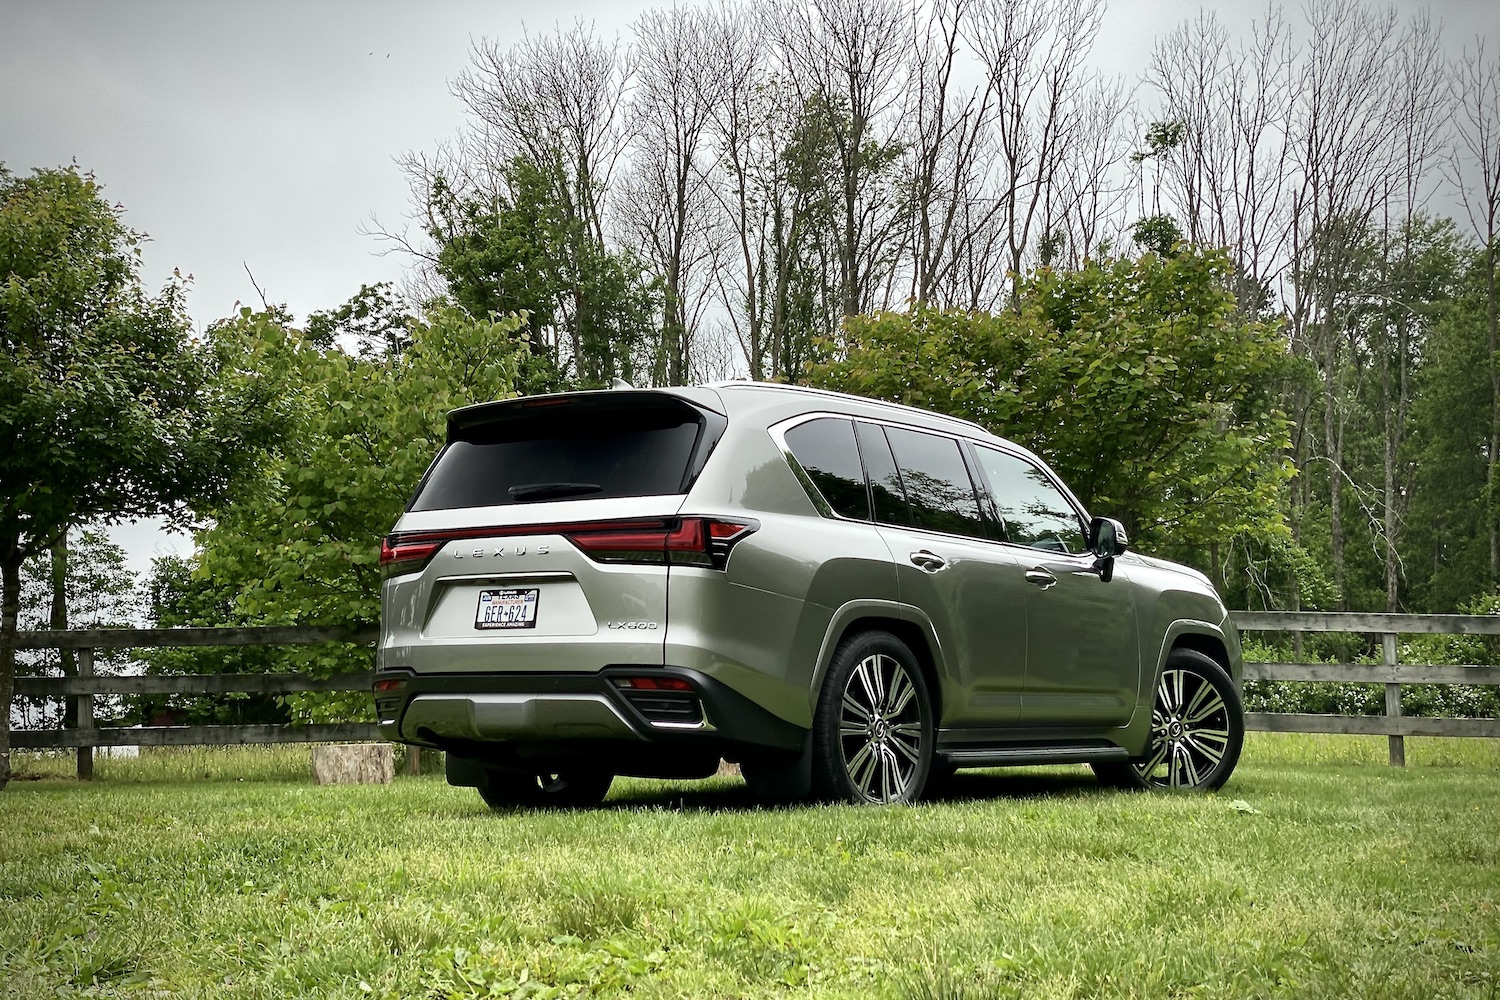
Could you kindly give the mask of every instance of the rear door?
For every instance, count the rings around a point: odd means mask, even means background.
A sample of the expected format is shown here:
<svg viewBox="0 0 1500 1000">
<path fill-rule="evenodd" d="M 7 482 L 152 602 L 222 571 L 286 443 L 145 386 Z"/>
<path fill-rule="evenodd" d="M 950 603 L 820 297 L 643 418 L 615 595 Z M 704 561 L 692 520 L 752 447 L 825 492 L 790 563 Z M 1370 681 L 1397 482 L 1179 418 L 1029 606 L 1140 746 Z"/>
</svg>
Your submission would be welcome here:
<svg viewBox="0 0 1500 1000">
<path fill-rule="evenodd" d="M 1095 557 L 1086 550 L 1086 534 L 1080 513 L 1043 469 L 1021 456 L 975 443 L 973 451 L 1020 565 L 1025 586 L 1028 645 L 1025 687 L 1020 714 L 1023 725 L 1043 727 L 1092 727 L 1125 725 L 1135 708 L 1140 667 L 1132 586 L 1118 562 L 1112 580 L 1105 583 L 1095 569 Z"/>
<path fill-rule="evenodd" d="M 724 423 L 723 416 L 667 393 L 618 391 L 531 398 L 457 411 L 450 421 L 449 438 L 386 544 L 393 554 L 413 557 L 387 559 L 388 578 L 382 593 L 382 664 L 437 672 L 530 671 L 595 671 L 608 664 L 659 664 L 663 661 L 669 541 L 682 528 L 676 514 Z"/>
<path fill-rule="evenodd" d="M 861 422 L 857 427 L 860 448 L 871 487 L 876 521 L 896 561 L 899 599 L 922 610 L 933 623 L 948 671 L 942 692 L 944 728 L 984 728 L 1014 723 L 1019 716 L 1027 650 L 1024 585 L 1014 556 L 999 544 L 982 514 L 974 486 L 958 440 L 944 435 Z"/>
</svg>

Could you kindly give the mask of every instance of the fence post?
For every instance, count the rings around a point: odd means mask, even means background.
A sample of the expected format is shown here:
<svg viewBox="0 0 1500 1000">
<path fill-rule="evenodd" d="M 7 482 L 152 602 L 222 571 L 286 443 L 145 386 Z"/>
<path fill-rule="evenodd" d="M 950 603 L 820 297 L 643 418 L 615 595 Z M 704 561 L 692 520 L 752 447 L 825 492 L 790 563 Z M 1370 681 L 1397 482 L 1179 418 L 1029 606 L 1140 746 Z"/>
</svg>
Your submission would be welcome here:
<svg viewBox="0 0 1500 1000">
<path fill-rule="evenodd" d="M 1385 713 L 1388 718 L 1400 718 L 1402 714 L 1400 683 L 1386 683 L 1385 688 Z M 1389 762 L 1391 766 L 1405 767 L 1404 737 L 1400 735 L 1388 735 Z M 1383 662 L 1386 666 L 1393 667 L 1397 664 L 1397 633 L 1385 633 L 1382 638 Z"/>
<path fill-rule="evenodd" d="M 92 694 L 75 695 L 77 726 L 79 733 L 92 732 L 95 727 L 93 710 L 94 706 L 94 699 Z M 76 751 L 77 778 L 82 781 L 89 781 L 93 779 L 94 751 L 93 746 L 80 744 Z M 90 678 L 94 676 L 94 649 L 85 647 L 78 650 L 77 674 L 79 678 Z"/>
</svg>

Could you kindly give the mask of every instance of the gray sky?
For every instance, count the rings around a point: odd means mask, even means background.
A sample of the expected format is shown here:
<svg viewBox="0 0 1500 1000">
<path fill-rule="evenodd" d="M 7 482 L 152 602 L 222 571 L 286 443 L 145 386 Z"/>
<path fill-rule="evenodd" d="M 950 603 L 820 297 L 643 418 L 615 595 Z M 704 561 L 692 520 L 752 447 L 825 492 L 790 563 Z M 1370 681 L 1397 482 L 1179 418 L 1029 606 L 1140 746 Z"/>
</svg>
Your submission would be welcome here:
<svg viewBox="0 0 1500 1000">
<path fill-rule="evenodd" d="M 393 159 L 406 151 L 428 149 L 456 132 L 464 117 L 447 84 L 466 64 L 472 39 L 512 39 L 582 17 L 606 34 L 625 33 L 636 12 L 671 0 L 440 0 L 420 4 L 375 0 L 353 3 L 136 0 L 128 3 L 78 0 L 0 0 L 0 158 L 14 172 L 75 162 L 96 174 L 109 197 L 125 205 L 127 225 L 150 234 L 143 277 L 155 288 L 176 268 L 194 277 L 187 305 L 198 327 L 231 313 L 236 302 L 259 304 L 246 264 L 271 301 L 286 303 L 297 316 L 339 305 L 366 283 L 400 278 L 406 262 L 360 231 L 374 216 L 390 227 L 405 221 L 408 188 Z M 1113 0 L 1093 56 L 1100 68 L 1135 81 L 1156 37 L 1208 5 L 1232 28 L 1246 26 L 1266 5 L 1226 0 Z M 1483 31 L 1500 42 L 1500 4 L 1495 0 L 1439 0 L 1429 5 L 1455 50 Z M 152 524 L 117 530 L 139 571 L 165 542 Z"/>
</svg>

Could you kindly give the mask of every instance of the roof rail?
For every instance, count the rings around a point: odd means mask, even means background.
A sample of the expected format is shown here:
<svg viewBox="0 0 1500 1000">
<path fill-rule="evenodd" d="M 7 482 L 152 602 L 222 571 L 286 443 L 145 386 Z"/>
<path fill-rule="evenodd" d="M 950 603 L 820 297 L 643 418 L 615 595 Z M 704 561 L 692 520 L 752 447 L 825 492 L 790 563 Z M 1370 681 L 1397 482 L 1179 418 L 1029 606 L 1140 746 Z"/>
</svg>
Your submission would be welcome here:
<svg viewBox="0 0 1500 1000">
<path fill-rule="evenodd" d="M 726 380 L 706 384 L 705 387 L 714 389 L 739 387 L 773 389 L 822 397 L 849 400 L 907 411 L 929 417 L 935 416 L 976 429 L 987 435 L 993 432 L 974 421 L 914 406 L 825 389 L 781 383 L 747 380 Z"/>
</svg>

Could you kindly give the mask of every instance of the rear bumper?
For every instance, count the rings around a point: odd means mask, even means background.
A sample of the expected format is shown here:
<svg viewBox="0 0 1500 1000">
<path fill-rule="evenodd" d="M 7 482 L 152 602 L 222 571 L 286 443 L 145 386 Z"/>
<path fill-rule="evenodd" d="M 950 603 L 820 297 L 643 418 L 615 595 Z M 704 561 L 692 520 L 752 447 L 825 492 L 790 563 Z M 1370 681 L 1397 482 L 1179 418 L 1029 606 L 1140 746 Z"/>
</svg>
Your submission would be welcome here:
<svg viewBox="0 0 1500 1000">
<path fill-rule="evenodd" d="M 440 748 L 468 757 L 493 760 L 593 758 L 600 755 L 655 756 L 655 751 L 715 753 L 733 759 L 758 753 L 801 750 L 807 732 L 777 717 L 728 686 L 696 670 L 672 667 L 611 666 L 592 674 L 562 673 L 421 674 L 403 669 L 382 670 L 375 675 L 375 699 L 381 727 L 393 741 Z M 624 678 L 669 678 L 688 684 L 688 691 L 640 690 L 622 686 Z"/>
</svg>

